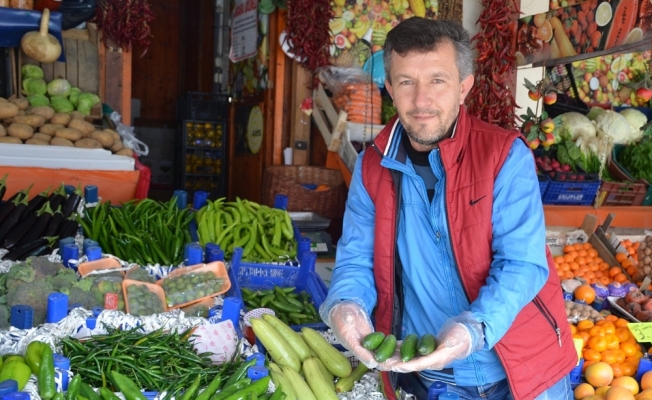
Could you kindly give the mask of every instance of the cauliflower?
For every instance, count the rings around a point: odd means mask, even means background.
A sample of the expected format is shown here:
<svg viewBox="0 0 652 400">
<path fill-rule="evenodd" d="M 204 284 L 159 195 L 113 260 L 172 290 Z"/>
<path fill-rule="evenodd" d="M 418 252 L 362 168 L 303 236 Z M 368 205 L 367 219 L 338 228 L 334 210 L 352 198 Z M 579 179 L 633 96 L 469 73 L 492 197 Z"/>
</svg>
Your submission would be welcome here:
<svg viewBox="0 0 652 400">
<path fill-rule="evenodd" d="M 577 112 L 569 112 L 562 114 L 562 130 L 569 136 L 571 140 L 575 140 L 581 136 L 586 138 L 595 137 L 596 135 L 596 129 L 593 123 L 584 115 Z"/>
<path fill-rule="evenodd" d="M 596 117 L 596 128 L 599 135 L 603 134 L 609 137 L 610 141 L 614 144 L 626 144 L 630 142 L 630 138 L 633 136 L 632 132 L 632 128 L 627 119 L 623 115 L 611 110 L 606 110 Z"/>
<path fill-rule="evenodd" d="M 632 129 L 631 133 L 632 133 L 631 137 L 629 138 L 629 142 L 636 142 L 642 138 L 643 134 L 641 128 L 648 122 L 645 114 L 638 110 L 634 108 L 625 108 L 619 112 L 627 119 Z"/>
</svg>

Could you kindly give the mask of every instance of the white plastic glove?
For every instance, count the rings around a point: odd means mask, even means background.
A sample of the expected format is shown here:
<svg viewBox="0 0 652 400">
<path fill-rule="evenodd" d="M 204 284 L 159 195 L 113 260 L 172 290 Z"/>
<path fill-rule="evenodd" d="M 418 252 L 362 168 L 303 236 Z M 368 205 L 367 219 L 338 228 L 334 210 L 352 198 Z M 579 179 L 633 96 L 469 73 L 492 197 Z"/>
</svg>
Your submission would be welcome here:
<svg viewBox="0 0 652 400">
<path fill-rule="evenodd" d="M 462 360 L 468 357 L 471 353 L 480 349 L 484 346 L 484 333 L 482 323 L 474 319 L 470 312 L 465 312 L 458 316 L 452 318 L 445 322 L 437 339 L 438 346 L 434 352 L 428 355 L 415 358 L 407 362 L 402 362 L 397 354 L 378 366 L 378 369 L 402 373 L 426 370 L 440 370 L 446 367 L 456 360 Z"/>
<path fill-rule="evenodd" d="M 346 348 L 354 353 L 358 360 L 370 369 L 375 368 L 378 364 L 375 359 L 374 354 L 362 347 L 362 340 L 370 333 L 375 332 L 370 319 L 365 310 L 359 304 L 349 301 L 343 301 L 332 308 L 329 313 L 329 325 L 338 341 Z"/>
</svg>

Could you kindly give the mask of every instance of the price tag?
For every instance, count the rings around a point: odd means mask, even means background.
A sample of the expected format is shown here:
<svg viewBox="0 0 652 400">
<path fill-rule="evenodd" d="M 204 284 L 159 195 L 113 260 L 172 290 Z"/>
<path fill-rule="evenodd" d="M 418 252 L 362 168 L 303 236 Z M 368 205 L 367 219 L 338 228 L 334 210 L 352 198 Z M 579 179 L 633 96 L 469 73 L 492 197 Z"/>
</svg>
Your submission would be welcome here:
<svg viewBox="0 0 652 400">
<path fill-rule="evenodd" d="M 634 336 L 638 342 L 652 342 L 652 323 L 628 323 L 628 327 L 630 331 Z"/>
<path fill-rule="evenodd" d="M 580 360 L 582 357 L 582 351 L 584 344 L 584 343 L 583 339 L 579 338 L 573 338 L 574 345 L 578 355 L 578 360 L 576 366 L 580 364 Z"/>
</svg>

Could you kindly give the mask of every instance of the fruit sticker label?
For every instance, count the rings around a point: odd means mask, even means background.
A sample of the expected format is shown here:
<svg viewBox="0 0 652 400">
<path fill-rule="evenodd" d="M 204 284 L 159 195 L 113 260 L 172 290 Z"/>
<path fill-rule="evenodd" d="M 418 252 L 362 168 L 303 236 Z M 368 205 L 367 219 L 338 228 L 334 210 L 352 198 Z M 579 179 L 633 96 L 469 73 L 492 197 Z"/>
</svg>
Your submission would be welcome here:
<svg viewBox="0 0 652 400">
<path fill-rule="evenodd" d="M 603 54 L 634 49 L 645 44 L 652 28 L 652 2 L 648 0 L 586 0 L 577 4 L 553 9 L 548 12 L 522 18 L 519 22 L 516 34 L 516 51 L 517 65 L 536 64 L 550 65 L 573 60 L 582 55 L 590 53 Z"/>
</svg>

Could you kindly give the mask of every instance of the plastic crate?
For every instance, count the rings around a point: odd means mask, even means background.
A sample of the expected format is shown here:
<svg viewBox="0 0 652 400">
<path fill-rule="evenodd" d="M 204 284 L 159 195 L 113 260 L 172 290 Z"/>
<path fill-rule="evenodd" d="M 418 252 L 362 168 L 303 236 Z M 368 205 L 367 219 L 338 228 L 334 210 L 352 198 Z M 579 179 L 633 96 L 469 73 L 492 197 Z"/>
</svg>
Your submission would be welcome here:
<svg viewBox="0 0 652 400">
<path fill-rule="evenodd" d="M 599 180 L 597 182 L 575 181 L 558 182 L 549 179 L 548 186 L 542 200 L 543 204 L 556 205 L 591 205 L 595 198 L 601 183 Z"/>
<path fill-rule="evenodd" d="M 634 178 L 618 161 L 618 156 L 625 147 L 624 145 L 615 145 L 612 150 L 608 163 L 608 170 L 612 177 L 618 180 L 640 183 L 644 184 L 646 188 L 646 193 L 641 205 L 646 206 L 652 205 L 652 185 L 648 182 L 642 179 L 636 181 Z"/>
<path fill-rule="evenodd" d="M 641 206 L 646 195 L 646 188 L 643 183 L 625 182 L 606 182 L 606 181 L 601 184 L 596 206 Z"/>
<path fill-rule="evenodd" d="M 537 175 L 537 176 L 539 183 L 540 194 L 543 199 L 543 197 L 544 195 L 548 185 L 549 180 L 544 176 L 542 175 Z"/>
<path fill-rule="evenodd" d="M 227 295 L 237 297 L 243 300 L 244 308 L 244 300 L 241 293 L 241 289 L 260 290 L 272 289 L 275 285 L 281 287 L 295 287 L 298 292 L 305 291 L 309 294 L 313 304 L 317 310 L 325 300 L 326 294 L 323 290 L 323 283 L 320 283 L 321 279 L 315 272 L 316 253 L 312 252 L 303 253 L 299 267 L 269 264 L 241 262 L 242 249 L 236 248 L 233 255 L 229 272 L 232 286 Z M 313 327 L 323 325 L 322 323 L 312 323 L 314 324 L 295 325 L 299 327 L 308 326 Z"/>
<path fill-rule="evenodd" d="M 226 121 L 228 115 L 229 103 L 229 96 L 224 94 L 220 94 L 200 92 L 187 92 L 185 97 L 178 97 L 177 110 L 177 120 L 194 119 L 214 122 L 219 121 Z"/>
</svg>

